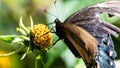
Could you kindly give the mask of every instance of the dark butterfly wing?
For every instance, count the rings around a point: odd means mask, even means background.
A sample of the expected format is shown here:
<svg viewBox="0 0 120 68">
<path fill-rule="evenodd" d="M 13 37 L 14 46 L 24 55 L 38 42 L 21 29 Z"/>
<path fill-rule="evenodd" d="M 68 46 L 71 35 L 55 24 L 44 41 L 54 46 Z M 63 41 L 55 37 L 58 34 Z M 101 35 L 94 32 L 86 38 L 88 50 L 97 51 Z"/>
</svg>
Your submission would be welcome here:
<svg viewBox="0 0 120 68">
<path fill-rule="evenodd" d="M 82 21 L 86 19 L 88 20 L 91 19 L 95 19 L 93 18 L 99 19 L 99 15 L 97 14 L 100 14 L 104 12 L 106 12 L 112 15 L 115 15 L 120 17 L 120 1 L 108 1 L 110 2 L 106 2 L 98 4 L 91 6 L 86 7 L 78 11 L 67 18 L 65 22 L 72 23 L 76 23 L 80 21 Z"/>
<path fill-rule="evenodd" d="M 95 37 L 101 41 L 101 44 L 99 41 L 98 48 L 98 57 L 96 61 L 97 61 L 100 67 L 101 68 L 115 68 L 115 65 L 114 60 L 116 56 L 116 53 L 114 49 L 114 45 L 112 40 L 109 34 L 106 36 L 101 38 L 101 39 L 97 37 Z"/>
<path fill-rule="evenodd" d="M 98 47 L 97 45 L 98 49 L 97 48 L 98 52 L 97 54 L 98 54 L 96 61 L 99 64 L 100 68 L 115 68 L 114 60 L 116 56 L 116 53 L 114 49 L 114 45 L 112 40 L 110 36 L 111 35 L 116 36 L 114 37 L 118 37 L 118 33 L 120 33 L 120 29 L 117 27 L 109 23 L 106 23 L 100 20 L 98 14 L 105 12 L 110 13 L 108 14 L 119 16 L 120 18 L 120 1 L 111 1 L 103 3 L 102 3 L 88 7 L 85 8 L 75 13 L 69 17 L 68 18 L 65 22 L 66 23 L 71 23 L 81 27 L 87 31 L 93 36 L 97 39 L 98 43 Z M 88 39 L 87 37 L 86 39 Z"/>
<path fill-rule="evenodd" d="M 64 23 L 62 28 L 65 30 L 63 30 L 65 34 L 64 37 L 66 43 L 70 49 L 72 48 L 76 48 L 73 50 L 74 49 L 70 50 L 73 52 L 75 49 L 81 57 L 82 57 L 85 62 L 87 66 L 91 66 L 95 68 L 97 67 L 97 65 L 95 61 L 95 60 L 97 53 L 97 46 L 98 44 L 96 39 L 90 34 L 86 31 L 80 27 L 73 24 L 70 24 Z M 87 38 L 89 39 L 86 39 Z"/>
<path fill-rule="evenodd" d="M 104 13 L 102 12 L 106 12 L 112 15 L 115 15 L 120 17 L 120 1 L 108 1 L 110 2 L 101 3 L 96 5 L 90 6 L 78 11 L 78 12 L 75 13 L 71 15 L 71 16 L 67 18 L 65 22 L 68 23 L 73 23 L 77 25 L 81 25 L 82 27 L 86 27 L 87 25 L 88 29 L 89 29 L 90 32 L 91 30 L 92 29 L 93 27 L 95 32 L 96 29 L 95 28 L 101 26 L 102 27 L 102 31 L 103 30 L 109 31 L 108 32 L 116 37 L 118 37 L 117 31 L 118 32 L 120 32 L 120 29 L 113 25 L 112 26 L 109 24 L 105 23 L 99 19 L 99 14 Z M 103 36 L 101 33 L 99 34 L 102 36 Z M 88 27 L 88 26 L 92 26 L 90 27 Z M 90 30 L 89 28 L 90 28 L 91 28 Z"/>
</svg>

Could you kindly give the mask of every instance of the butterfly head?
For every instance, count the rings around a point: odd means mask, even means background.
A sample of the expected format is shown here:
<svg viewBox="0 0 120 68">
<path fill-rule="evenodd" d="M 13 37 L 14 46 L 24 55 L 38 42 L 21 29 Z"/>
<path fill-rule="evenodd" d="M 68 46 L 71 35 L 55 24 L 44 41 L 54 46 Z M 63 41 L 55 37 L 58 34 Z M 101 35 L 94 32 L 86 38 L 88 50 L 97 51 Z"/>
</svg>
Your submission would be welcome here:
<svg viewBox="0 0 120 68">
<path fill-rule="evenodd" d="M 56 25 L 57 25 L 61 24 L 61 21 L 57 18 L 58 19 L 54 19 L 56 20 L 54 21 Z"/>
<path fill-rule="evenodd" d="M 63 22 L 62 24 L 61 21 L 57 18 L 58 19 L 54 19 L 56 20 L 54 21 L 56 25 L 56 31 L 59 32 L 61 31 L 62 27 Z"/>
<path fill-rule="evenodd" d="M 59 37 L 59 38 L 63 38 L 64 34 L 63 28 L 64 29 L 63 27 L 64 23 L 63 23 L 57 18 L 58 19 L 54 19 L 56 20 L 54 21 L 56 25 L 55 27 L 56 29 L 56 35 L 60 36 Z"/>
</svg>

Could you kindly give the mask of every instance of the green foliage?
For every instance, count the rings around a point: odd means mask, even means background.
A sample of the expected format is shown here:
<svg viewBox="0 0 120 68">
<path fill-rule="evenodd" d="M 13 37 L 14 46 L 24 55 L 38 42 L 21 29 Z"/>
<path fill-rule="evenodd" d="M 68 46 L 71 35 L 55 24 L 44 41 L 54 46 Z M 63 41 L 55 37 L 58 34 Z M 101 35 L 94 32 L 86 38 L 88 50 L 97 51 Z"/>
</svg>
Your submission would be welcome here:
<svg viewBox="0 0 120 68">
<path fill-rule="evenodd" d="M 16 35 L 1 35 L 0 38 L 0 40 L 2 40 L 6 42 L 12 42 L 15 38 L 16 37 L 18 36 Z"/>
</svg>

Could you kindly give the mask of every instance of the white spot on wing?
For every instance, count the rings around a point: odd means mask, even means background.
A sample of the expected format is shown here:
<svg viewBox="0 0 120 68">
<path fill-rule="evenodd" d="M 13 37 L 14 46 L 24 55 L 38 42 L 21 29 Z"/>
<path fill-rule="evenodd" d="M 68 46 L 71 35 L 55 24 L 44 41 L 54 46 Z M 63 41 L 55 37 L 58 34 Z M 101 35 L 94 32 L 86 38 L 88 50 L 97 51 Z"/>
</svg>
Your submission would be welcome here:
<svg viewBox="0 0 120 68">
<path fill-rule="evenodd" d="M 102 7 L 108 7 L 108 5 L 104 4 L 103 2 L 102 4 L 98 4 L 95 6 Z"/>
<path fill-rule="evenodd" d="M 109 42 L 108 40 L 107 45 L 110 45 L 110 41 Z"/>
<path fill-rule="evenodd" d="M 112 56 L 113 55 L 113 51 L 110 51 L 109 55 Z"/>
<path fill-rule="evenodd" d="M 110 61 L 110 65 L 112 66 L 113 64 L 114 63 Z"/>
</svg>

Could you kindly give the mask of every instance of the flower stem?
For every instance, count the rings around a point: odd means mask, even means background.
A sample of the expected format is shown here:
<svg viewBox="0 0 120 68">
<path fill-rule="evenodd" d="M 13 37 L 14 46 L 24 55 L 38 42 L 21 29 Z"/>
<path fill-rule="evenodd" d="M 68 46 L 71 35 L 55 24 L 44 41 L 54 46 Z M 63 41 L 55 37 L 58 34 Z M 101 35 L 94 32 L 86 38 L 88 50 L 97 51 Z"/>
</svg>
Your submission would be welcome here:
<svg viewBox="0 0 120 68">
<path fill-rule="evenodd" d="M 35 68 L 37 68 L 37 59 L 35 59 Z"/>
</svg>

